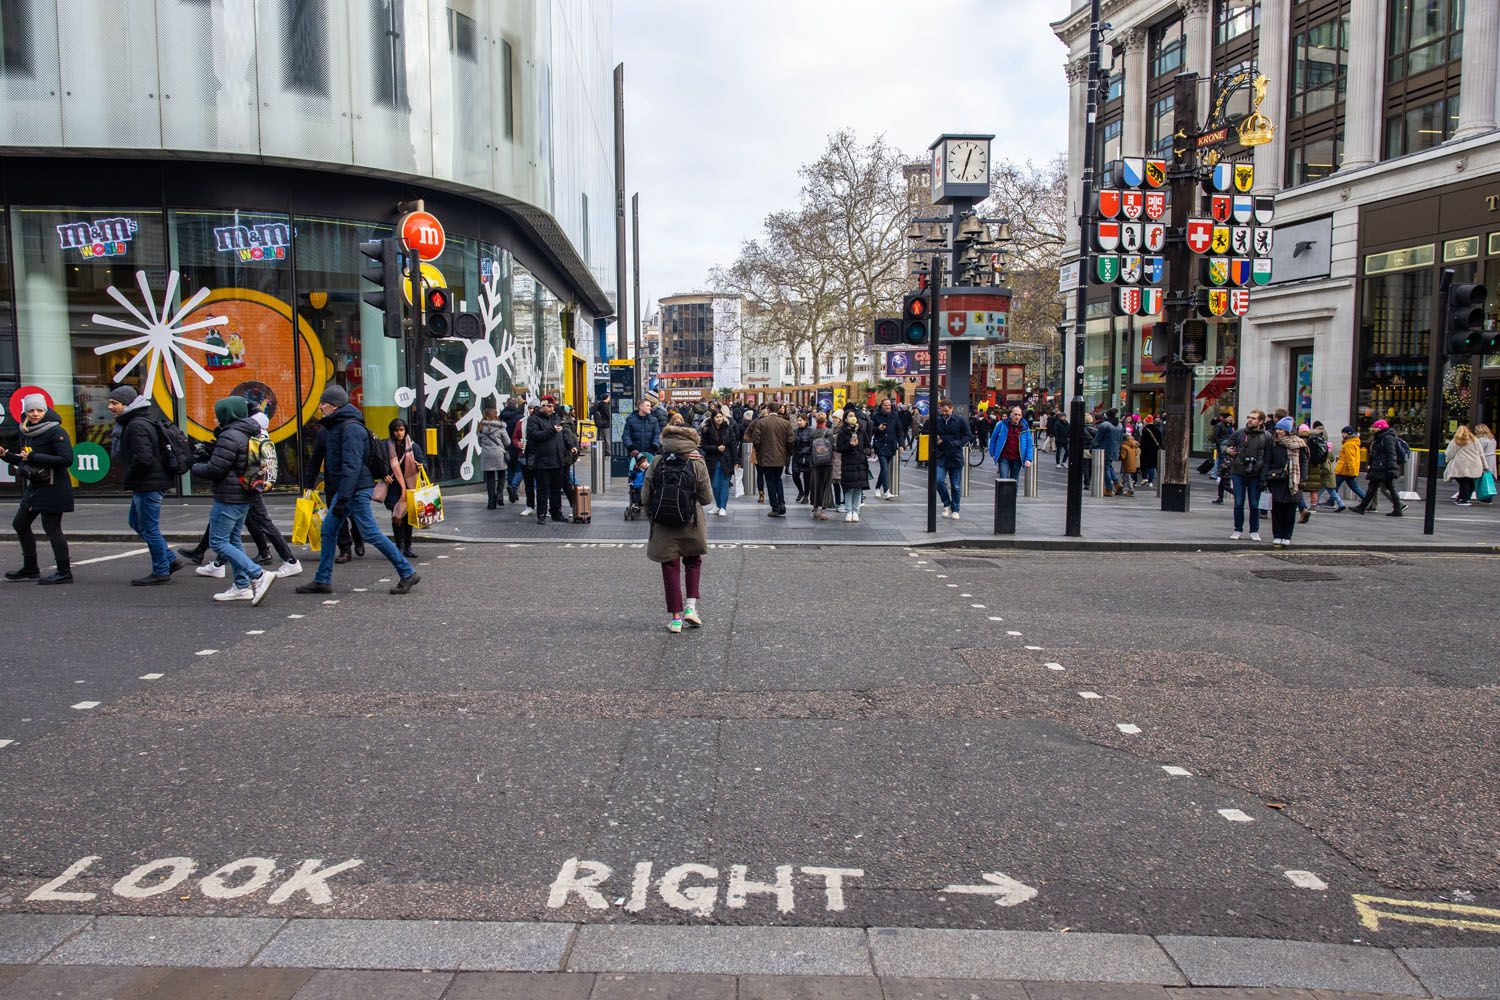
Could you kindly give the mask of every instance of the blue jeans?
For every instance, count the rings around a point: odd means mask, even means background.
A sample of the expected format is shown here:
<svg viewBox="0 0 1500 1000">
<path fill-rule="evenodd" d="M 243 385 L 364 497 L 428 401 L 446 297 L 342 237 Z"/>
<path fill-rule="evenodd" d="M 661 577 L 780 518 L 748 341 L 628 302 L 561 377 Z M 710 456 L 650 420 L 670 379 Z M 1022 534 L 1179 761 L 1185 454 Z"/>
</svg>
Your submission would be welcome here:
<svg viewBox="0 0 1500 1000">
<path fill-rule="evenodd" d="M 523 479 L 524 469 L 521 461 L 518 457 L 509 467 L 507 484 L 510 490 L 515 490 Z"/>
<path fill-rule="evenodd" d="M 998 466 L 998 478 L 1007 479 L 1021 480 L 1024 469 L 1024 463 L 1020 460 L 1012 460 L 1001 458 L 997 460 Z"/>
<path fill-rule="evenodd" d="M 1365 491 L 1358 485 L 1357 477 L 1342 475 L 1336 476 L 1336 483 L 1335 496 L 1337 496 L 1336 489 L 1347 485 L 1353 493 L 1363 501 L 1365 498 Z"/>
<path fill-rule="evenodd" d="M 722 466 L 716 466 L 712 476 L 712 488 L 715 504 L 719 508 L 727 509 L 727 505 L 730 493 L 731 475 L 726 474 Z"/>
<path fill-rule="evenodd" d="M 260 577 L 264 571 L 246 553 L 240 540 L 250 508 L 249 504 L 237 504 L 214 500 L 210 517 L 210 545 L 215 551 L 219 559 L 227 563 L 232 571 L 234 585 L 239 588 L 248 587 L 251 581 Z M 325 551 L 331 551 L 334 546 L 326 546 Z"/>
<path fill-rule="evenodd" d="M 159 521 L 162 493 L 158 491 L 140 491 L 132 494 L 128 518 L 129 526 L 147 543 L 150 553 L 153 576 L 169 576 L 173 560 L 170 549 L 160 530 Z"/>
<path fill-rule="evenodd" d="M 336 547 L 328 541 L 337 538 L 341 527 L 346 519 L 352 519 L 366 542 L 373 545 L 393 566 L 403 579 L 416 572 L 376 523 L 371 508 L 371 488 L 356 490 L 347 502 L 347 511 L 341 516 L 334 513 L 335 502 L 330 502 L 322 527 L 323 543 L 314 582 L 331 584 Z"/>
<path fill-rule="evenodd" d="M 1234 521 L 1234 530 L 1238 532 L 1244 530 L 1245 509 L 1248 498 L 1250 517 L 1250 532 L 1259 532 L 1260 512 L 1259 502 L 1263 487 L 1262 481 L 1258 478 L 1247 480 L 1243 475 L 1231 475 L 1234 499 L 1233 517 Z"/>
<path fill-rule="evenodd" d="M 1106 493 L 1112 491 L 1115 486 L 1120 484 L 1119 478 L 1115 472 L 1113 460 L 1106 456 L 1103 466 L 1103 489 Z"/>
<path fill-rule="evenodd" d="M 859 514 L 862 505 L 864 490 L 861 488 L 851 488 L 845 490 L 846 505 L 850 513 Z"/>
<path fill-rule="evenodd" d="M 875 489 L 884 489 L 889 492 L 891 487 L 891 480 L 890 471 L 893 457 L 877 453 L 878 470 Z"/>
<path fill-rule="evenodd" d="M 961 463 L 949 464 L 938 463 L 936 479 L 938 495 L 943 506 L 950 508 L 954 512 L 958 512 L 960 507 L 963 467 Z"/>
</svg>

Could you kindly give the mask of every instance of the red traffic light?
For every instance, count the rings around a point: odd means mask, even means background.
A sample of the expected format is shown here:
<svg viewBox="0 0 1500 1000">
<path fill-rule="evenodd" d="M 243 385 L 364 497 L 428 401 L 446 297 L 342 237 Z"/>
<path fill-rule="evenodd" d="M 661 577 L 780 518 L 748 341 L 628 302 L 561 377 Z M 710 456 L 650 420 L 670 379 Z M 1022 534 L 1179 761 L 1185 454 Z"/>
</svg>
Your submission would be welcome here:
<svg viewBox="0 0 1500 1000">
<path fill-rule="evenodd" d="M 441 311 L 446 309 L 449 301 L 446 290 L 440 289 L 430 289 L 427 295 L 427 305 L 429 309 Z"/>
<path fill-rule="evenodd" d="M 927 304 L 924 298 L 918 297 L 913 297 L 910 301 L 908 307 L 908 314 L 913 318 L 925 316 L 927 311 Z"/>
</svg>

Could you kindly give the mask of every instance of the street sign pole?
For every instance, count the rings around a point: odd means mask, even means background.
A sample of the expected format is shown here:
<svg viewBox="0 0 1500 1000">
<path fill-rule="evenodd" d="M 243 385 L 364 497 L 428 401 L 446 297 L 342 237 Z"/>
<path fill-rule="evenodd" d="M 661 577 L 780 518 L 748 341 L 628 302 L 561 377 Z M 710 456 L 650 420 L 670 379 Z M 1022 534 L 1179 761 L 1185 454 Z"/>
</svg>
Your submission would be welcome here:
<svg viewBox="0 0 1500 1000">
<path fill-rule="evenodd" d="M 1085 402 L 1085 369 L 1086 313 L 1089 276 L 1092 270 L 1088 248 L 1093 226 L 1093 173 L 1102 37 L 1101 0 L 1090 0 L 1090 38 L 1086 92 L 1086 124 L 1084 132 L 1080 211 L 1079 275 L 1075 298 L 1073 395 L 1069 407 L 1070 431 L 1065 536 L 1081 537 Z"/>
<path fill-rule="evenodd" d="M 1184 359 L 1185 327 L 1193 312 L 1194 271 L 1198 262 L 1187 242 L 1185 229 L 1197 200 L 1197 156 L 1193 138 L 1197 121 L 1197 73 L 1180 73 L 1174 81 L 1173 156 L 1170 173 L 1171 207 L 1167 263 L 1170 279 L 1165 305 L 1165 325 L 1173 346 L 1166 373 L 1164 407 L 1167 420 L 1163 444 L 1160 507 L 1163 511 L 1188 512 L 1190 499 L 1189 456 L 1191 435 L 1192 369 Z"/>
<path fill-rule="evenodd" d="M 928 327 L 929 335 L 929 360 L 928 367 L 929 389 L 926 432 L 927 440 L 927 473 L 928 487 L 927 510 L 927 533 L 937 533 L 937 459 L 935 425 L 938 418 L 939 386 L 938 382 L 940 346 L 940 293 L 943 263 L 942 254 L 934 254 L 931 264 L 929 287 L 930 302 Z"/>
<path fill-rule="evenodd" d="M 1430 327 L 1433 331 L 1430 337 L 1428 390 L 1429 394 L 1426 487 L 1423 534 L 1434 535 L 1437 491 L 1437 458 L 1443 429 L 1444 405 L 1442 394 L 1443 376 L 1448 357 L 1449 346 L 1447 342 L 1449 296 L 1455 273 L 1453 268 L 1444 268 L 1441 274 L 1439 294 L 1436 303 L 1438 321 Z M 1410 487 L 1415 490 L 1415 482 Z"/>
</svg>

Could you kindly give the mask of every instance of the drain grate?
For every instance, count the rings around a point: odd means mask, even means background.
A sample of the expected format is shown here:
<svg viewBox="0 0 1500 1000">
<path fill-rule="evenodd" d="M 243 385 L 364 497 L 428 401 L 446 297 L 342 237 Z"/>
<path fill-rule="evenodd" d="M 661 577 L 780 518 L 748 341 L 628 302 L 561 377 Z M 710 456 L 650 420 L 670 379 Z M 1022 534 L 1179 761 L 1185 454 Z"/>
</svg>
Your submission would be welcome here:
<svg viewBox="0 0 1500 1000">
<path fill-rule="evenodd" d="M 1400 565 L 1399 561 L 1391 556 L 1373 553 L 1325 552 L 1307 553 L 1273 553 L 1272 558 L 1304 565 L 1366 567 Z"/>
<path fill-rule="evenodd" d="M 1276 580 L 1284 582 L 1307 582 L 1336 581 L 1341 579 L 1338 575 L 1324 571 L 1294 568 L 1251 571 L 1256 578 Z"/>
</svg>

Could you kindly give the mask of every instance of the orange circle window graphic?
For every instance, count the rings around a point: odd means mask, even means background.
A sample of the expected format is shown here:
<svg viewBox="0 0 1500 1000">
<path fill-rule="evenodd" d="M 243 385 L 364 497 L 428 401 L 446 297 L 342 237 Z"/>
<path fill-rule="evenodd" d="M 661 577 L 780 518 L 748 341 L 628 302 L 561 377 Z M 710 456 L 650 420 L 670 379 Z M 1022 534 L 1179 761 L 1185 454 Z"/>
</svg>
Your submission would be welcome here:
<svg viewBox="0 0 1500 1000">
<path fill-rule="evenodd" d="M 208 356 L 204 366 L 215 379 L 211 385 L 191 376 L 185 378 L 187 432 L 196 439 L 211 440 L 215 425 L 214 404 L 229 394 L 238 395 L 258 404 L 269 419 L 268 434 L 274 443 L 295 434 L 299 408 L 304 424 L 316 418 L 317 396 L 332 374 L 331 366 L 310 326 L 299 317 L 296 322 L 297 337 L 292 336 L 293 310 L 286 302 L 251 289 L 216 289 L 181 322 L 185 325 L 213 316 L 226 316 L 229 323 L 206 330 L 205 343 L 226 347 L 228 354 Z M 157 384 L 156 401 L 170 412 L 169 389 L 164 380 Z"/>
</svg>

